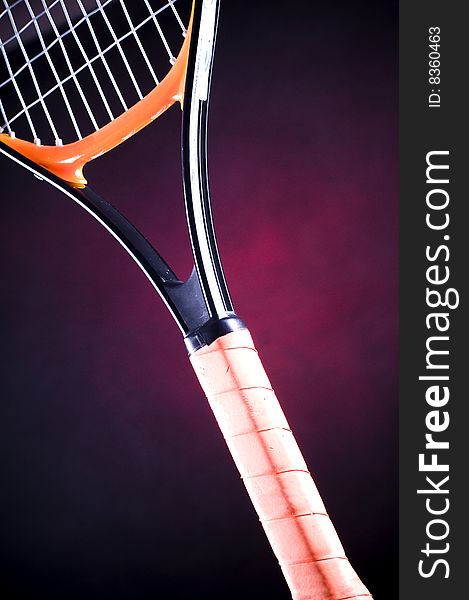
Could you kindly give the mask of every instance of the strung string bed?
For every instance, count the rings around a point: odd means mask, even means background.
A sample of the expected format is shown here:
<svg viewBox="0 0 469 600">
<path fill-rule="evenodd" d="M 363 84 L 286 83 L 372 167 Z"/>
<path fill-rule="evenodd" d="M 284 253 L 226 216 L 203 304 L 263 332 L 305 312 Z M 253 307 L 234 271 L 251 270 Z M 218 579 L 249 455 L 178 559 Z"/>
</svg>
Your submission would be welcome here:
<svg viewBox="0 0 469 600">
<path fill-rule="evenodd" d="M 0 0 L 0 132 L 42 145 L 61 145 L 82 139 L 115 119 L 145 97 L 163 78 L 174 63 L 184 40 L 191 2 L 185 0 Z"/>
</svg>

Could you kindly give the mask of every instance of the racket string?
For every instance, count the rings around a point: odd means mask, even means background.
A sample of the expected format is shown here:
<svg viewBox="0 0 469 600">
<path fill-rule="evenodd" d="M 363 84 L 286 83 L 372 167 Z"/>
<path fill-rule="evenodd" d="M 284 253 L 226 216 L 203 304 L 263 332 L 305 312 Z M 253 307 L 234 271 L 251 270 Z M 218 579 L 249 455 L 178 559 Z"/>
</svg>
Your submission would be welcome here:
<svg viewBox="0 0 469 600">
<path fill-rule="evenodd" d="M 86 11 L 81 0 L 77 0 L 82 14 L 85 20 L 95 46 L 97 51 L 97 60 L 101 61 L 105 69 L 107 75 L 119 100 L 124 111 L 128 111 L 128 107 L 122 95 L 118 85 L 107 60 L 105 53 L 102 48 L 95 30 L 91 21 L 90 16 Z M 93 63 L 88 58 L 87 62 L 91 64 Z M 114 120 L 114 114 L 111 119 Z"/>
<path fill-rule="evenodd" d="M 112 121 L 141 99 L 159 83 L 168 70 L 165 64 L 173 64 L 186 32 L 180 13 L 184 0 L 179 1 L 178 11 L 175 6 L 176 0 L 144 0 L 128 2 L 124 0 L 2 0 L 3 10 L 0 5 L 0 131 L 33 142 L 59 145 L 81 139 Z"/>
</svg>

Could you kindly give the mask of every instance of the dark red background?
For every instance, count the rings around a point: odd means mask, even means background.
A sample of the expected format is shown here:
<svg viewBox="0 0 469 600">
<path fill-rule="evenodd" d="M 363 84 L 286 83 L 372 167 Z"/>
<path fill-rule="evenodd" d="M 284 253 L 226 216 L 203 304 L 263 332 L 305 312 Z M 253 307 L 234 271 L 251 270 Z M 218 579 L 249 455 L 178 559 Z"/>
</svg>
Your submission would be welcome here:
<svg viewBox="0 0 469 600">
<path fill-rule="evenodd" d="M 358 2 L 232 3 L 223 1 L 213 89 L 210 128 L 210 174 L 216 226 L 226 273 L 237 310 L 251 328 L 262 357 L 350 558 L 377 599 L 395 598 L 397 594 L 397 137 L 397 2 Z M 287 599 L 289 594 L 188 362 L 176 327 L 144 277 L 116 243 L 64 197 L 2 160 L 1 315 L 2 320 L 0 534 L 0 591 L 5 598 L 49 599 Z M 92 185 L 141 228 L 182 275 L 189 272 L 190 260 L 183 222 L 178 133 L 179 111 L 175 107 L 156 124 L 87 169 Z"/>
</svg>

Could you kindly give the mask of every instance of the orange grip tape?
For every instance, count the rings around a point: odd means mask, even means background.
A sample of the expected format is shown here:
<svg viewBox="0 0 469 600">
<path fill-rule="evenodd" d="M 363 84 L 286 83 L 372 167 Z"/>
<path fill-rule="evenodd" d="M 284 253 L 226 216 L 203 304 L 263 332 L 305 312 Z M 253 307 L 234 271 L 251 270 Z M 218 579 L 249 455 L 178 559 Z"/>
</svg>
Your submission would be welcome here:
<svg viewBox="0 0 469 600">
<path fill-rule="evenodd" d="M 361 582 L 345 556 L 344 551 L 273 390 L 254 346 L 250 333 L 244 329 L 227 334 L 189 357 L 208 400 L 286 579 L 294 600 L 349 600 L 371 598 L 371 594 Z"/>
</svg>

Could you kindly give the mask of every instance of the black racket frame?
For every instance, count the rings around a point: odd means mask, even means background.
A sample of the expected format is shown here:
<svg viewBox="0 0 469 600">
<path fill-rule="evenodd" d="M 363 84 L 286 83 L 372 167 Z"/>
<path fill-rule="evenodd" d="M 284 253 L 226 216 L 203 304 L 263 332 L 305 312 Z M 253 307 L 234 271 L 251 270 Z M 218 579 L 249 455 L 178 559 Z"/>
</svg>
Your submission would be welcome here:
<svg viewBox="0 0 469 600">
<path fill-rule="evenodd" d="M 36 164 L 0 141 L 0 153 L 7 156 L 30 171 L 39 179 L 47 182 L 64 193 L 92 215 L 117 239 L 137 263 L 159 293 L 182 331 L 189 355 L 229 332 L 244 328 L 244 324 L 235 313 L 226 282 L 218 250 L 211 210 L 207 165 L 207 138 L 209 93 L 203 94 L 202 100 L 197 86 L 196 66 L 198 52 L 210 52 L 208 70 L 208 91 L 210 86 L 217 29 L 220 0 L 216 0 L 216 15 L 213 32 L 208 36 L 212 47 L 207 49 L 207 39 L 204 48 L 200 47 L 200 32 L 202 21 L 203 0 L 195 0 L 190 51 L 188 61 L 182 117 L 182 171 L 187 221 L 195 267 L 186 282 L 179 279 L 169 265 L 147 239 L 118 210 L 87 186 L 83 188 L 74 187 Z M 196 178 L 191 172 L 191 165 L 197 165 L 198 171 Z M 190 135 L 195 125 L 196 135 Z"/>
</svg>

